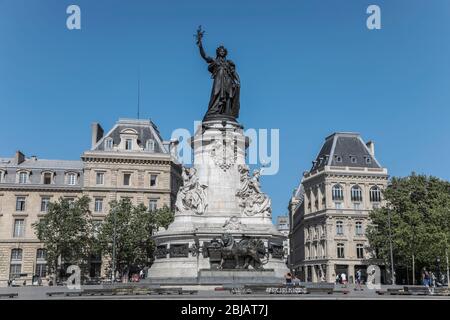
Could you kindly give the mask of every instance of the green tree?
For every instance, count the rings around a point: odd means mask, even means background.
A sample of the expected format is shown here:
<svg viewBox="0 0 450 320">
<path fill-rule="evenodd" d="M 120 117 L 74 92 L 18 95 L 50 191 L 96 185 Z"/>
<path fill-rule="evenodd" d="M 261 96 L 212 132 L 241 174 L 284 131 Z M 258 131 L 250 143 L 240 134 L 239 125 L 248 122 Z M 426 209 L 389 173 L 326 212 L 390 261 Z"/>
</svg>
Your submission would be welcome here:
<svg viewBox="0 0 450 320">
<path fill-rule="evenodd" d="M 372 251 L 376 253 L 377 257 L 385 260 L 386 264 L 390 265 L 389 230 L 391 235 L 395 266 L 410 266 L 412 271 L 412 278 L 415 283 L 416 271 L 424 267 L 433 269 L 437 257 L 444 257 L 447 252 L 449 235 L 450 205 L 450 183 L 431 176 L 413 174 L 404 178 L 393 178 L 383 194 L 387 204 L 383 207 L 373 210 L 370 214 L 372 224 L 367 230 L 367 234 Z"/>
<path fill-rule="evenodd" d="M 47 257 L 49 272 L 56 275 L 57 281 L 60 277 L 61 273 L 65 274 L 65 267 L 72 264 L 77 265 L 84 271 L 93 245 L 93 228 L 89 205 L 90 200 L 86 195 L 80 198 L 72 201 L 61 197 L 58 201 L 49 204 L 48 212 L 37 222 L 32 225 L 38 238 L 42 242 L 43 242 L 47 253 Z"/>
<path fill-rule="evenodd" d="M 121 276 L 126 275 L 134 269 L 138 270 L 150 265 L 153 257 L 155 245 L 151 235 L 160 227 L 167 227 L 173 219 L 173 213 L 166 207 L 151 212 L 142 203 L 134 207 L 129 199 L 122 199 L 120 202 L 114 201 L 110 203 L 111 209 L 103 224 L 101 225 L 98 237 L 98 243 L 103 254 L 110 258 L 109 267 L 112 271 L 113 257 L 113 251 L 115 248 L 115 269 Z"/>
</svg>

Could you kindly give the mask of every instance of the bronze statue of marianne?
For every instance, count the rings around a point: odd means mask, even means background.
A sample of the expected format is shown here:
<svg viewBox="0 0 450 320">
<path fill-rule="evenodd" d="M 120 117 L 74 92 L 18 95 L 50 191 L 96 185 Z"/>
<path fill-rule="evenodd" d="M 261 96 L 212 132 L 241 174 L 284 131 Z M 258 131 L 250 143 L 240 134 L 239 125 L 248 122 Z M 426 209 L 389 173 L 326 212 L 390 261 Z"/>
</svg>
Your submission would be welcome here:
<svg viewBox="0 0 450 320">
<path fill-rule="evenodd" d="M 202 40 L 204 33 L 200 26 L 197 31 L 196 37 L 201 56 L 208 64 L 208 69 L 214 80 L 207 113 L 205 114 L 204 121 L 211 120 L 221 120 L 226 119 L 236 121 L 239 115 L 240 103 L 240 79 L 235 69 L 235 65 L 231 60 L 227 60 L 227 49 L 220 45 L 216 50 L 216 58 L 212 58 L 206 55 L 205 51 L 202 44 Z"/>
</svg>

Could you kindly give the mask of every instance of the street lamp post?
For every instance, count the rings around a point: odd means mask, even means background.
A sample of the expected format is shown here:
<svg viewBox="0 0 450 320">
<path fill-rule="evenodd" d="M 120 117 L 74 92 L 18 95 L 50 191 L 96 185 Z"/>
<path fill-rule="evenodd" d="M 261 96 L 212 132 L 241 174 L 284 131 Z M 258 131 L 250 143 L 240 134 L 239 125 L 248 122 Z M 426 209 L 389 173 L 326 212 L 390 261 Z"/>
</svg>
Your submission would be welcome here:
<svg viewBox="0 0 450 320">
<path fill-rule="evenodd" d="M 388 221 L 389 237 L 390 255 L 391 273 L 391 277 L 392 285 L 395 285 L 395 273 L 394 269 L 393 250 L 392 242 L 391 227 L 391 223 L 390 210 L 388 210 Z"/>
</svg>

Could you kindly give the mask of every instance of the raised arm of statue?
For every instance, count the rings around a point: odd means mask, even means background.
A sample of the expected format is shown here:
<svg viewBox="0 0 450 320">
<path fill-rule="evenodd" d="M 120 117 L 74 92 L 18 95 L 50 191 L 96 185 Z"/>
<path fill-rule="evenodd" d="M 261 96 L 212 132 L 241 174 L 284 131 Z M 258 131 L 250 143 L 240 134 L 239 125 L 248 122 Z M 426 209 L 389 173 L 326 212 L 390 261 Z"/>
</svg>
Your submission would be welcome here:
<svg viewBox="0 0 450 320">
<path fill-rule="evenodd" d="M 201 57 L 208 63 L 210 63 L 213 61 L 214 61 L 211 57 L 207 56 L 202 44 L 202 39 L 204 35 L 204 30 L 203 32 L 200 25 L 199 27 L 196 34 L 197 44 L 199 48 Z"/>
</svg>

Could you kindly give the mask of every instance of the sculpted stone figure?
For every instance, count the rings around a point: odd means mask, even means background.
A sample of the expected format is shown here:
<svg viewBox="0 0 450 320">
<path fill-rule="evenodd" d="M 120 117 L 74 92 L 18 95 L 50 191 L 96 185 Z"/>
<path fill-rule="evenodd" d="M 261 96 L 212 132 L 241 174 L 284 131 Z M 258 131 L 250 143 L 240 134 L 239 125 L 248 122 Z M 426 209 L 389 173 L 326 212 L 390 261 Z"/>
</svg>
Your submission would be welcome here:
<svg viewBox="0 0 450 320">
<path fill-rule="evenodd" d="M 241 208 L 243 209 L 243 213 L 248 216 L 261 215 L 265 217 L 271 217 L 271 200 L 266 194 L 262 192 L 259 179 L 260 179 L 261 171 L 258 169 L 254 170 L 252 178 L 249 174 L 249 169 L 247 165 L 239 165 L 238 169 L 240 173 L 240 188 L 235 195 L 239 198 Z"/>
<path fill-rule="evenodd" d="M 250 265 L 253 269 L 258 270 L 263 269 L 263 265 L 268 261 L 268 253 L 262 240 L 255 238 L 245 237 L 237 243 L 231 234 L 226 233 L 222 235 L 221 242 L 222 247 L 221 250 L 221 255 L 222 259 L 220 264 L 219 269 L 248 269 Z"/>
<path fill-rule="evenodd" d="M 208 63 L 208 70 L 211 74 L 214 80 L 212 88 L 210 100 L 207 113 L 206 114 L 204 120 L 229 118 L 227 119 L 236 120 L 239 115 L 240 103 L 239 99 L 240 93 L 240 79 L 235 69 L 235 65 L 232 61 L 227 59 L 227 49 L 220 45 L 216 50 L 216 58 L 209 57 L 205 52 L 202 42 L 204 31 L 202 31 L 200 25 L 196 35 L 197 44 L 199 48 L 201 57 Z"/>
<path fill-rule="evenodd" d="M 183 182 L 183 186 L 178 190 L 177 198 L 175 204 L 176 212 L 192 211 L 199 215 L 203 214 L 206 210 L 207 206 L 206 199 L 206 192 L 207 186 L 200 183 L 198 179 L 197 172 L 195 168 L 183 168 L 182 176 Z"/>
</svg>

